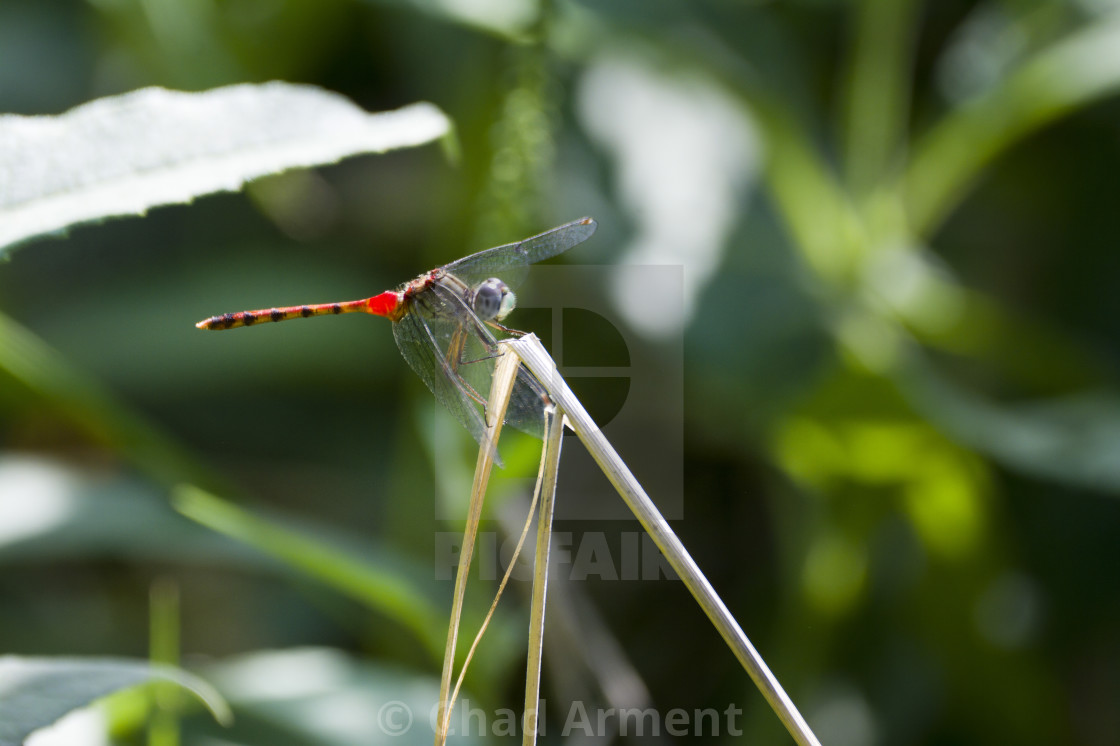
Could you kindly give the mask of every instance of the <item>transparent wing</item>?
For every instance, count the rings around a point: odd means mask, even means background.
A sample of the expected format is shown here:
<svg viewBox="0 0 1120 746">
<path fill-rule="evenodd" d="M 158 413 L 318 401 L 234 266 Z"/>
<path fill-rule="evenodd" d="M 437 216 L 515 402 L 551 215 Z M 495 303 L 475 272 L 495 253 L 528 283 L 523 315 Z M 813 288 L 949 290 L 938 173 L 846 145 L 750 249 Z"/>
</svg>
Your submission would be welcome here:
<svg viewBox="0 0 1120 746">
<path fill-rule="evenodd" d="M 431 323 L 437 339 L 444 333 L 450 338 L 445 350 L 448 362 L 466 387 L 477 394 L 482 401 L 488 401 L 497 354 L 497 341 L 489 326 L 479 320 L 469 309 L 464 298 L 451 286 L 436 285 L 432 289 L 442 300 L 442 308 L 453 308 L 459 319 L 454 325 L 447 324 L 445 319 L 433 319 Z M 505 423 L 537 438 L 544 438 L 544 410 L 548 402 L 547 394 L 524 366 L 520 366 L 504 419 Z"/>
<path fill-rule="evenodd" d="M 497 349 L 497 341 L 489 327 L 480 321 L 471 310 L 457 286 L 437 284 L 424 294 L 426 310 L 438 308 L 438 313 L 424 317 L 452 372 L 460 379 L 460 383 L 471 399 L 480 405 L 488 400 Z M 427 301 L 430 294 L 435 302 Z"/>
<path fill-rule="evenodd" d="M 393 325 L 394 337 L 402 355 L 412 369 L 424 382 L 436 398 L 468 431 L 481 447 L 486 441 L 486 427 L 479 408 L 474 404 L 461 379 L 450 366 L 445 356 L 446 342 L 441 345 L 442 337 L 446 336 L 445 323 L 437 323 L 435 332 L 431 327 L 431 322 L 435 317 L 423 310 L 412 310 Z"/>
<path fill-rule="evenodd" d="M 413 296 L 408 313 L 394 325 L 394 335 L 402 355 L 439 401 L 470 433 L 481 446 L 486 442 L 487 432 L 482 414 L 484 402 L 488 400 L 495 362 L 496 340 L 488 327 L 475 317 L 456 288 L 437 284 L 425 292 Z M 544 408 L 548 398 L 525 368 L 520 367 L 505 418 L 506 423 L 536 437 L 543 437 Z"/>
<path fill-rule="evenodd" d="M 517 380 L 512 393 L 509 407 L 506 414 L 505 423 L 539 439 L 544 439 L 545 407 L 550 403 L 547 394 L 528 370 L 523 365 L 519 367 Z"/>
<path fill-rule="evenodd" d="M 489 249 L 458 260 L 444 267 L 446 271 L 458 277 L 472 287 L 491 277 L 498 277 L 513 288 L 523 280 L 529 265 L 555 256 L 586 240 L 596 231 L 597 223 L 591 218 L 585 217 L 515 243 Z"/>
</svg>

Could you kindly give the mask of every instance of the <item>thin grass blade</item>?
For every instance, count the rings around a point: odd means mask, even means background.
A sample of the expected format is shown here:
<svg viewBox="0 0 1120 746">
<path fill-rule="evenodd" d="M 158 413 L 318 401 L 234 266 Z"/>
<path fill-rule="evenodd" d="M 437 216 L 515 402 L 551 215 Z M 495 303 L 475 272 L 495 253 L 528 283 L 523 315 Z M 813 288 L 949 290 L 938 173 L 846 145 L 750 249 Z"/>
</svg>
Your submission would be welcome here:
<svg viewBox="0 0 1120 746">
<path fill-rule="evenodd" d="M 471 498 L 456 577 L 441 678 L 439 715 L 435 738 L 435 746 L 442 746 L 446 741 L 451 709 L 451 681 L 453 673 L 458 631 L 461 619 L 466 587 L 485 494 L 493 467 L 496 448 L 519 367 L 518 357 L 507 350 L 498 359 L 494 372 L 490 398 L 486 408 L 487 436 L 481 443 L 472 488 Z"/>
<path fill-rule="evenodd" d="M 497 607 L 499 601 L 504 592 L 524 545 L 538 503 L 541 497 L 542 489 L 548 489 L 548 479 L 552 480 L 552 490 L 554 494 L 555 476 L 555 464 L 550 475 L 546 471 L 546 455 L 550 445 L 546 441 L 537 480 L 528 512 L 516 545 L 487 614 L 480 627 L 468 652 L 453 690 L 447 708 L 449 712 L 453 708 L 465 676 L 468 667 Z"/>
<path fill-rule="evenodd" d="M 534 576 L 529 627 L 525 701 L 522 721 L 524 746 L 533 746 L 536 742 L 540 700 L 539 692 L 549 562 L 551 531 L 554 512 L 556 484 L 562 441 L 564 415 L 562 410 L 556 410 L 549 419 L 542 454 L 542 462 L 536 491 L 540 496 L 540 508 L 534 565 Z"/>
<path fill-rule="evenodd" d="M 530 334 L 507 343 L 542 384 L 560 411 L 564 411 L 574 430 L 591 455 L 674 569 L 748 673 L 798 744 L 819 746 L 819 742 L 793 703 L 652 501 L 560 375 L 554 362 L 535 335 Z"/>
</svg>

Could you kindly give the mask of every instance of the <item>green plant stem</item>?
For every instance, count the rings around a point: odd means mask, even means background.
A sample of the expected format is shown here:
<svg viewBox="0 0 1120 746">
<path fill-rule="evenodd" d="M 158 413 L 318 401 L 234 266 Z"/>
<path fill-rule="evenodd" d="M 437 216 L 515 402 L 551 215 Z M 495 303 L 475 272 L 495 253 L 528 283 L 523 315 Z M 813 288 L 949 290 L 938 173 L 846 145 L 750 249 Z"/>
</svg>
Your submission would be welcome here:
<svg viewBox="0 0 1120 746">
<path fill-rule="evenodd" d="M 154 663 L 178 667 L 180 652 L 179 591 L 176 582 L 169 578 L 155 580 L 150 590 L 150 621 L 149 658 Z M 180 696 L 179 686 L 166 682 L 152 684 L 157 707 L 149 727 L 149 746 L 177 746 L 181 742 L 178 713 Z"/>
<path fill-rule="evenodd" d="M 860 0 L 855 14 L 850 66 L 848 74 L 845 129 L 847 174 L 849 183 L 857 195 L 867 194 L 890 171 L 893 159 L 900 155 L 905 130 L 911 66 L 909 56 L 912 45 L 912 32 L 915 4 L 914 0 Z"/>
<path fill-rule="evenodd" d="M 767 159 L 764 173 L 769 189 L 795 244 L 806 263 L 818 277 L 829 283 L 838 285 L 849 281 L 858 270 L 866 244 L 865 229 L 853 204 L 834 173 L 816 150 L 805 128 L 780 100 L 760 94 L 746 99 L 744 103 L 762 132 L 767 148 Z"/>
</svg>

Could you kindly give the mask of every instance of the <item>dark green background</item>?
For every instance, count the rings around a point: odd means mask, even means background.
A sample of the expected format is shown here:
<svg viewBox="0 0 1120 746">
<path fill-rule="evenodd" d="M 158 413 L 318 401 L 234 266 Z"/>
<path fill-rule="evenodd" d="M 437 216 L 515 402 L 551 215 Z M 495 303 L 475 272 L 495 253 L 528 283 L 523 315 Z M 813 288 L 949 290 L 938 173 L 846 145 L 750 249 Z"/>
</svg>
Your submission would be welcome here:
<svg viewBox="0 0 1120 746">
<path fill-rule="evenodd" d="M 459 156 L 453 163 L 434 145 L 271 179 L 248 189 L 32 242 L 0 266 L 0 308 L 56 349 L 68 364 L 179 444 L 231 499 L 309 531 L 356 539 L 390 560 L 430 568 L 438 533 L 460 528 L 434 516 L 460 512 L 464 482 L 474 458 L 466 432 L 433 456 L 430 397 L 397 354 L 387 323 L 354 315 L 212 335 L 194 330 L 197 319 L 243 308 L 366 297 L 452 259 L 590 213 L 600 232 L 561 261 L 602 266 L 602 294 L 626 245 L 648 218 L 620 190 L 619 154 L 590 134 L 575 101 L 582 80 L 609 55 L 622 56 L 670 83 L 692 75 L 753 118 L 758 163 L 744 178 L 715 272 L 707 276 L 684 245 L 669 262 L 702 279 L 683 336 L 661 341 L 627 330 L 630 357 L 684 354 L 683 402 L 648 403 L 651 428 L 683 428 L 684 518 L 673 525 L 825 744 L 1112 743 L 1120 729 L 1120 610 L 1116 569 L 1120 482 L 1120 401 L 1117 394 L 1120 104 L 1107 95 L 1120 79 L 1103 57 L 1052 81 L 1061 92 L 1098 73 L 1114 83 L 1035 120 L 1009 106 L 987 113 L 1012 123 L 945 199 L 944 221 L 915 221 L 898 177 L 924 153 L 925 136 L 1056 43 L 1116 25 L 1100 3 L 1017 0 L 998 2 L 545 2 L 521 39 L 460 23 L 423 2 L 202 0 L 198 2 L 7 0 L 0 6 L 0 112 L 50 115 L 95 98 L 153 84 L 191 90 L 277 78 L 329 87 L 374 112 L 428 99 L 456 124 Z M 91 421 L 0 377 L 0 464 L 35 458 L 45 473 L 69 473 L 78 499 L 69 529 L 0 545 L 0 653 L 146 656 L 149 584 L 170 576 L 181 588 L 183 660 L 191 666 L 258 649 L 334 646 L 375 667 L 416 676 L 438 675 L 438 663 L 400 626 L 312 580 L 216 542 L 167 510 L 168 473 L 114 448 Z M 786 743 L 776 718 L 678 583 L 595 580 L 573 583 L 647 687 L 657 709 L 742 706 L 748 743 Z M 920 319 L 883 304 L 873 268 L 892 249 L 937 280 Z M 546 649 L 546 695 L 563 718 L 570 696 L 609 707 L 566 638 Z M 521 700 L 521 636 L 510 635 L 505 657 L 467 682 L 475 702 L 515 708 Z M 860 227 L 846 233 L 796 155 L 818 165 Z M 556 530 L 602 535 L 616 548 L 636 522 L 565 521 Z M 564 345 L 595 351 L 617 338 L 589 324 Z M 533 445 L 511 443 L 510 476 L 532 474 Z M 592 411 L 613 412 L 618 389 L 588 387 Z M 567 660 L 579 683 L 548 680 L 549 660 Z M 965 127 L 952 132 L 965 159 L 984 149 Z M 518 479 L 497 482 L 495 505 L 518 496 Z M 526 595 L 520 586 L 505 599 L 519 627 Z M 919 174 L 932 180 L 952 164 L 934 157 Z M 641 473 L 640 441 L 622 454 Z M 561 471 L 561 485 L 594 477 Z M 1027 102 L 1054 95 L 1027 87 Z"/>
</svg>

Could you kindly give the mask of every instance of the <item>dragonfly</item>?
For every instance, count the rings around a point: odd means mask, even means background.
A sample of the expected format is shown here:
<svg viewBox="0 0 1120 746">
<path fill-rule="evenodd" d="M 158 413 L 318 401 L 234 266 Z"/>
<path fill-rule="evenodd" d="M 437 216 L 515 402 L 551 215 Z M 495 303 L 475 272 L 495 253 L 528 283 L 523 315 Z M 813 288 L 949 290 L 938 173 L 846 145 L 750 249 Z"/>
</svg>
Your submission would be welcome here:
<svg viewBox="0 0 1120 746">
<path fill-rule="evenodd" d="M 358 312 L 384 317 L 392 321 L 394 338 L 402 356 L 440 402 L 465 427 L 481 447 L 492 447 L 480 406 L 485 409 L 497 348 L 496 332 L 512 336 L 525 334 L 502 324 L 517 304 L 513 290 L 527 275 L 529 266 L 560 254 L 590 238 L 598 224 L 591 218 L 585 217 L 517 242 L 484 250 L 425 273 L 393 290 L 355 301 L 267 308 L 212 316 L 195 324 L 199 329 L 222 330 L 306 317 Z M 504 422 L 537 438 L 543 437 L 545 408 L 550 404 L 547 394 L 534 377 L 521 365 Z"/>
</svg>

